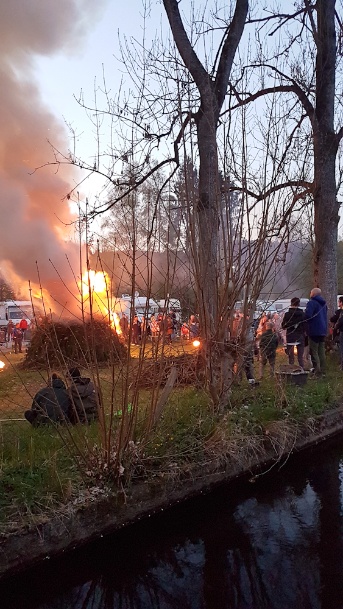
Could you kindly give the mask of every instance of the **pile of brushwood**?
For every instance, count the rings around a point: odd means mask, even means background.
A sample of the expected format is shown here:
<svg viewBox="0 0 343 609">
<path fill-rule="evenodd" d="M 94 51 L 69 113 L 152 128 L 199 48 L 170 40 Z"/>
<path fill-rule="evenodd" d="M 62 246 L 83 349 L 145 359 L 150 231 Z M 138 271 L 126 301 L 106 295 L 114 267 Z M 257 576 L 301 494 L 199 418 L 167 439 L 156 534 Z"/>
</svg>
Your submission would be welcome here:
<svg viewBox="0 0 343 609">
<path fill-rule="evenodd" d="M 175 383 L 179 385 L 186 385 L 203 386 L 205 372 L 203 358 L 197 353 L 195 354 L 184 354 L 177 356 L 162 356 L 154 360 L 149 359 L 143 362 L 141 372 L 137 377 L 138 386 L 147 388 L 159 385 L 165 385 L 174 367 L 176 371 Z M 137 369 L 139 365 L 137 362 Z"/>
<path fill-rule="evenodd" d="M 115 331 L 104 321 L 93 320 L 82 323 L 72 322 L 64 323 L 45 320 L 34 330 L 23 365 L 28 368 L 61 368 L 77 366 L 84 367 L 96 363 L 101 366 L 107 366 L 124 360 L 127 353 L 125 345 L 121 342 Z"/>
</svg>

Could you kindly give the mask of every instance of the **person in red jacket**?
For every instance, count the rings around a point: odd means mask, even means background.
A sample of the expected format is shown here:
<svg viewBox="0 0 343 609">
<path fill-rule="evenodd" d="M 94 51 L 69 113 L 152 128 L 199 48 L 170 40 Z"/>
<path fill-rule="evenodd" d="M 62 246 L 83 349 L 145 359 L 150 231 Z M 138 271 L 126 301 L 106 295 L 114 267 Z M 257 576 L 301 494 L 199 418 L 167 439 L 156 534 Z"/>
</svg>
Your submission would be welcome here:
<svg viewBox="0 0 343 609">
<path fill-rule="evenodd" d="M 19 326 L 22 331 L 23 336 L 23 340 L 25 340 L 25 334 L 28 327 L 28 323 L 26 319 L 24 318 L 20 320 Z"/>
</svg>

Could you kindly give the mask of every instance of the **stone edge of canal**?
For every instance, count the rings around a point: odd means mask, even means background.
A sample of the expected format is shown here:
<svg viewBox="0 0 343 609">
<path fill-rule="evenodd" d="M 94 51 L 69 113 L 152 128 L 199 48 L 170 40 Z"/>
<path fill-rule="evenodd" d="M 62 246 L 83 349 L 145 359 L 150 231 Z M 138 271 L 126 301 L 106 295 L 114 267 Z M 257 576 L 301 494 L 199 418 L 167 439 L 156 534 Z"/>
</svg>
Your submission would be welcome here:
<svg viewBox="0 0 343 609">
<path fill-rule="evenodd" d="M 259 460 L 255 454 L 251 454 L 250 461 L 243 466 L 239 464 L 230 462 L 226 464 L 212 464 L 206 469 L 200 466 L 198 472 L 192 471 L 192 477 L 180 481 L 177 489 L 171 489 L 169 484 L 141 483 L 133 487 L 125 502 L 123 497 L 119 495 L 97 501 L 89 505 L 77 507 L 71 515 L 62 515 L 27 530 L 0 537 L 0 580 L 31 567 L 39 562 L 70 551 L 133 523 L 202 493 L 208 493 L 217 486 L 231 482 L 238 478 L 255 475 L 292 454 L 312 447 L 338 434 L 343 433 L 343 405 L 327 412 L 313 420 L 313 432 L 310 436 L 307 429 L 293 445 L 276 456 L 275 450 L 266 450 Z"/>
</svg>

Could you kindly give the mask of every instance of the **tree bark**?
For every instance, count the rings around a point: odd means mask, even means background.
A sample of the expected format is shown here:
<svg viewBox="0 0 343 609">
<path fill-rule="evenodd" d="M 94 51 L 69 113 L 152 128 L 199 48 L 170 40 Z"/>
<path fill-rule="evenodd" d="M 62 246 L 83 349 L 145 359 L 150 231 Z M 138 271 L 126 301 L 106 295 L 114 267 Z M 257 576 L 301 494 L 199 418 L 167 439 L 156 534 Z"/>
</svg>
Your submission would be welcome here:
<svg viewBox="0 0 343 609">
<path fill-rule="evenodd" d="M 327 300 L 329 311 L 333 312 L 337 305 L 337 243 L 339 214 L 339 205 L 337 201 L 336 172 L 336 158 L 338 147 L 338 138 L 335 133 L 334 117 L 336 59 L 335 0 L 317 0 L 317 34 L 316 38 L 317 46 L 316 69 L 316 104 L 313 125 L 314 133 L 313 137 L 314 147 L 314 225 L 315 241 L 314 264 L 314 280 L 316 285 L 322 289 L 323 295 Z"/>
</svg>

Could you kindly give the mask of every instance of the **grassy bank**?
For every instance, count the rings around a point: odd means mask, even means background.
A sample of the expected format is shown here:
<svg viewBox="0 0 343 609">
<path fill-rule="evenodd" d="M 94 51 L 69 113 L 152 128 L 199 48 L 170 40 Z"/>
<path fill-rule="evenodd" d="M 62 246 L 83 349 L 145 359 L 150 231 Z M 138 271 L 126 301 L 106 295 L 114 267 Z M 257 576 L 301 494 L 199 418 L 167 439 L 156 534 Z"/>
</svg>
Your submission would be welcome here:
<svg viewBox="0 0 343 609">
<path fill-rule="evenodd" d="M 144 425 L 150 401 L 150 391 L 146 389 L 139 392 L 138 418 L 133 439 L 121 463 L 122 474 L 120 484 L 125 491 L 137 480 L 167 479 L 176 481 L 189 474 L 195 467 L 232 458 L 243 463 L 250 450 L 262 454 L 267 437 L 275 448 L 276 455 L 290 438 L 296 437 L 299 426 L 311 426 L 313 418 L 342 401 L 343 389 L 343 374 L 339 371 L 337 354 L 328 355 L 328 371 L 325 379 L 308 381 L 304 387 L 281 384 L 267 373 L 265 379 L 256 387 L 249 386 L 245 379 L 232 386 L 231 400 L 225 413 L 219 416 L 212 413 L 205 393 L 193 387 L 178 387 L 173 390 L 158 422 L 149 435 L 143 437 Z M 104 462 L 98 423 L 70 428 L 52 427 L 33 429 L 23 417 L 24 410 L 30 406 L 33 396 L 46 380 L 45 374 L 21 369 L 19 356 L 9 355 L 6 368 L 0 377 L 0 532 L 20 529 L 23 525 L 44 521 L 60 509 L 68 510 L 74 503 L 91 501 L 107 492 L 109 488 L 117 488 L 111 474 L 111 464 L 116 458 L 115 448 L 111 448 L 111 453 Z M 110 404 L 113 397 L 111 370 L 103 369 L 101 373 L 101 383 L 106 405 Z M 112 419 L 113 436 L 121 423 L 120 411 Z M 277 366 L 285 362 L 285 354 L 279 350 Z M 104 417 L 108 427 L 110 422 L 110 408 Z"/>
</svg>

